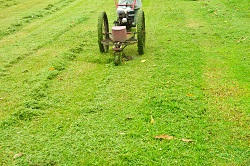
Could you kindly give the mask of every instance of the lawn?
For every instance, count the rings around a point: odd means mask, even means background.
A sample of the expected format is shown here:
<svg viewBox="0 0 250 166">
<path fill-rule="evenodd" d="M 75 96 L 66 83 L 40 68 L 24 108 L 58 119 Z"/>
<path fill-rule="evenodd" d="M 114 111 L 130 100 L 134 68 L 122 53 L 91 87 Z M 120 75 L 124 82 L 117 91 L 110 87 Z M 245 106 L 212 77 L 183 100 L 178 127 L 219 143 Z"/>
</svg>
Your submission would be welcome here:
<svg viewBox="0 0 250 166">
<path fill-rule="evenodd" d="M 97 42 L 97 19 L 101 11 L 107 11 L 110 24 L 116 19 L 115 7 L 112 0 L 0 0 L 0 165 L 147 165 L 250 165 L 249 143 L 250 87 L 250 0 L 143 0 L 143 9 L 146 15 L 147 44 L 144 56 L 138 55 L 136 46 L 127 47 L 124 53 L 133 57 L 132 60 L 124 62 L 119 66 L 114 66 L 112 52 L 104 54 L 99 53 Z"/>
</svg>

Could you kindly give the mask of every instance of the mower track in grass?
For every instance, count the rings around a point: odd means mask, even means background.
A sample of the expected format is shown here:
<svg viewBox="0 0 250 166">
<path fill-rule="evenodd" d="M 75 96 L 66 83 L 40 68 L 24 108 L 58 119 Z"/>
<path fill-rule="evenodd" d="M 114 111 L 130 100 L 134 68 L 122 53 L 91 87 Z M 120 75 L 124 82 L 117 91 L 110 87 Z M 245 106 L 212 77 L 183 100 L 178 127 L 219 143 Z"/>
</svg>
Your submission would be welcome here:
<svg viewBox="0 0 250 166">
<path fill-rule="evenodd" d="M 20 0 L 1 0 L 0 3 L 0 9 L 7 8 L 12 6 L 17 5 L 21 2 L 23 1 Z"/>
<path fill-rule="evenodd" d="M 131 46 L 125 50 L 125 54 L 133 56 L 133 60 L 124 63 L 120 66 L 114 66 L 112 60 L 112 54 L 100 54 L 98 50 L 96 28 L 98 11 L 107 11 L 110 21 L 116 19 L 112 1 L 100 0 L 77 0 L 59 11 L 30 23 L 17 32 L 3 38 L 0 43 L 0 79 L 0 165 L 175 165 L 247 165 L 248 160 L 249 144 L 248 140 L 249 88 L 247 73 L 249 73 L 249 41 L 247 37 L 249 33 L 247 12 L 245 7 L 250 2 L 233 0 L 212 1 L 160 0 L 153 1 L 147 0 L 143 1 L 144 10 L 146 15 L 147 39 L 147 47 L 143 56 L 138 56 L 136 46 Z M 163 134 L 173 136 L 173 140 L 159 140 L 154 137 Z M 235 8 L 242 8 L 242 11 L 235 12 Z M 24 57 L 19 60 L 15 61 L 18 57 Z M 192 141 L 182 141 L 187 139 Z"/>
<path fill-rule="evenodd" d="M 38 9 L 38 11 L 33 11 L 33 12 L 28 14 L 28 15 L 21 16 L 21 18 L 17 18 L 19 19 L 15 22 L 6 27 L 6 24 L 1 28 L 0 33 L 0 40 L 6 36 L 10 35 L 20 30 L 26 25 L 38 19 L 45 17 L 54 13 L 61 10 L 63 8 L 67 7 L 71 3 L 75 1 L 76 0 L 61 0 L 51 4 L 51 3 L 45 5 L 48 5 L 43 8 L 44 9 Z M 8 24 L 10 20 L 11 20 L 9 15 L 4 15 L 4 14 L 0 16 L 2 17 L 9 18 L 2 21 L 8 21 Z M 31 6 L 37 5 L 38 6 L 36 1 L 36 3 Z M 3 13 L 8 13 L 8 11 L 4 11 Z M 16 17 L 13 17 L 12 15 L 12 17 L 16 19 Z M 47 1 L 43 1 L 41 2 L 45 2 Z M 40 5 L 44 5 L 43 3 Z M 17 14 L 21 15 L 20 13 Z M 28 3 L 31 4 L 33 3 Z M 25 11 L 24 13 L 26 13 Z M 27 8 L 27 5 L 26 6 Z"/>
<path fill-rule="evenodd" d="M 52 78 L 57 75 L 60 71 L 65 69 L 67 62 L 73 60 L 79 52 L 83 51 L 83 44 L 89 46 L 84 38 L 84 34 L 87 36 L 90 32 L 87 28 L 82 28 L 82 24 L 87 20 L 88 20 L 87 16 L 81 15 L 80 14 L 80 18 L 77 18 L 67 26 L 63 27 L 53 34 L 53 39 L 45 40 L 44 45 L 38 45 L 38 48 L 33 49 L 32 51 L 23 55 L 19 55 L 16 59 L 7 65 L 5 65 L 2 71 L 1 83 L 2 91 L 7 95 L 9 94 L 11 89 L 17 92 L 17 96 L 21 97 L 26 95 L 23 91 L 19 91 L 19 89 L 14 87 L 22 86 L 23 85 L 27 85 L 29 89 L 34 89 L 31 87 L 35 86 L 37 90 L 36 84 L 42 87 L 47 84 L 46 79 L 50 80 L 52 76 Z M 70 39 L 76 41 L 74 44 L 75 46 L 71 48 L 67 48 L 71 43 Z M 75 35 L 81 33 L 83 29 L 85 29 L 85 33 L 79 37 Z M 30 62 L 32 61 L 38 63 L 35 68 Z M 7 85 L 5 80 L 13 82 Z M 38 31 L 44 30 L 39 28 L 34 30 L 40 32 Z M 20 102 L 13 102 L 14 106 L 16 104 L 20 104 Z M 25 38 L 29 43 L 30 37 Z M 92 9 L 88 11 L 92 14 Z M 77 3 L 75 7 L 79 8 Z M 19 81 L 17 81 L 11 78 L 15 78 Z M 59 51 L 55 53 L 55 49 Z M 17 67 L 13 69 L 13 65 Z M 41 85 L 40 82 L 45 82 Z M 37 104 L 34 100 L 34 104 L 37 105 Z M 59 44 L 62 46 L 58 48 Z M 76 32 L 73 31 L 77 28 Z M 13 95 L 11 100 L 14 99 Z M 26 101 L 22 102 L 27 104 Z M 8 107 L 4 107 L 6 108 L 11 109 Z M 85 10 L 85 15 L 87 12 Z M 13 88 L 8 88 L 11 86 Z M 23 45 L 23 39 L 22 42 Z M 23 104 L 20 105 L 23 106 Z"/>
<path fill-rule="evenodd" d="M 14 67 L 12 66 L 18 63 L 29 56 L 31 56 L 35 54 L 39 51 L 45 47 L 50 45 L 52 42 L 56 41 L 64 34 L 69 31 L 76 26 L 80 24 L 81 24 L 89 18 L 85 17 L 81 17 L 76 20 L 76 22 L 70 25 L 65 29 L 58 33 L 53 36 L 55 38 L 53 38 L 41 45 L 39 45 L 31 51 L 27 53 L 19 55 L 18 57 L 13 60 L 10 61 L 5 64 L 3 69 L 1 70 L 5 71 L 0 74 L 3 76 L 7 75 L 8 69 L 9 68 Z"/>
<path fill-rule="evenodd" d="M 76 18 L 75 17 L 72 21 L 68 19 L 67 21 L 65 18 L 65 22 L 67 22 L 67 26 L 63 27 L 64 28 L 55 29 L 56 27 L 57 26 L 50 23 L 56 21 L 53 19 L 58 19 L 56 20 L 62 19 L 64 13 L 59 13 L 59 17 L 55 17 L 51 20 L 52 19 L 41 20 L 45 26 L 48 31 L 46 32 L 48 33 L 41 33 L 44 28 L 45 27 L 39 27 L 36 23 L 31 25 L 25 29 L 23 29 L 27 32 L 25 34 L 22 32 L 10 37 L 5 39 L 6 40 L 2 40 L 1 45 L 10 45 L 6 47 L 5 47 L 1 50 L 3 54 L 0 58 L 2 58 L 2 63 L 5 62 L 5 64 L 3 64 L 4 69 L 2 70 L 7 71 L 6 67 L 7 68 L 11 67 L 28 56 L 30 56 L 35 53 L 39 50 L 47 45 L 49 45 L 63 34 L 68 31 L 73 27 L 81 23 L 87 19 L 87 17 L 83 15 L 83 16 Z M 13 56 L 4 56 L 7 52 Z M 22 52 L 16 52 L 16 48 L 17 49 L 21 51 L 22 49 Z M 14 40 L 19 37 L 21 38 L 21 40 Z M 15 50 L 9 48 L 14 46 Z M 48 38 L 43 38 L 48 34 Z M 68 9 L 68 13 L 69 11 L 73 9 Z M 56 25 L 59 26 L 61 25 Z"/>
</svg>

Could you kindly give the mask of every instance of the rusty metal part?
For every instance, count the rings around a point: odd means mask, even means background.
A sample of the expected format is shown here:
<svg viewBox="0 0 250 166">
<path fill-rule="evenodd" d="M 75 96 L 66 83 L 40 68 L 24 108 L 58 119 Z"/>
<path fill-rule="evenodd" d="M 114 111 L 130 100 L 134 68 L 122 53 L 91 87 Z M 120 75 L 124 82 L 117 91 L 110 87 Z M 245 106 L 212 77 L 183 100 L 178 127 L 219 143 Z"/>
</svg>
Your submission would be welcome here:
<svg viewBox="0 0 250 166">
<path fill-rule="evenodd" d="M 127 32 L 127 38 L 126 36 L 127 40 L 125 41 L 114 41 L 112 36 L 108 39 L 104 39 L 102 42 L 102 44 L 107 45 L 113 45 L 113 50 L 116 52 L 120 52 L 124 50 L 128 45 L 132 45 L 137 43 L 137 39 L 135 39 L 135 35 L 136 33 Z"/>
<path fill-rule="evenodd" d="M 120 6 L 124 6 L 128 7 L 128 6 L 132 8 L 134 10 L 135 9 L 136 1 L 137 0 L 134 0 L 132 4 L 128 4 L 124 5 L 118 3 L 118 0 L 114 0 L 116 7 L 117 8 Z"/>
<path fill-rule="evenodd" d="M 113 27 L 112 28 L 112 35 L 113 41 L 120 42 L 125 42 L 127 39 L 127 33 L 126 26 L 115 26 Z"/>
</svg>

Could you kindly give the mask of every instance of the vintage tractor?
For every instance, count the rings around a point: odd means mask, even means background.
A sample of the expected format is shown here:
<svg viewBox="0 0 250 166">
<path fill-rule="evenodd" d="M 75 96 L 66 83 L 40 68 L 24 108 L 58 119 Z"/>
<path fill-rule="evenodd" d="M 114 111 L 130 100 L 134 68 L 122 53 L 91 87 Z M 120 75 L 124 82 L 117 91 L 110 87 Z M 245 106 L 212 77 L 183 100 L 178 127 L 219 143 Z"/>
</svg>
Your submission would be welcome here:
<svg viewBox="0 0 250 166">
<path fill-rule="evenodd" d="M 109 31 L 109 25 L 108 18 L 106 12 L 101 13 L 98 19 L 98 40 L 99 48 L 101 53 L 105 53 L 109 51 L 109 46 L 112 45 L 114 53 L 114 61 L 115 65 L 119 65 L 121 63 L 122 59 L 126 57 L 123 51 L 128 45 L 136 44 L 137 42 L 139 56 L 140 55 L 144 54 L 145 44 L 145 17 L 144 13 L 142 9 L 135 9 L 136 0 L 134 0 L 133 4 L 119 4 L 117 0 L 114 0 L 117 10 L 117 19 L 114 23 L 114 26 L 112 28 L 112 32 Z"/>
</svg>

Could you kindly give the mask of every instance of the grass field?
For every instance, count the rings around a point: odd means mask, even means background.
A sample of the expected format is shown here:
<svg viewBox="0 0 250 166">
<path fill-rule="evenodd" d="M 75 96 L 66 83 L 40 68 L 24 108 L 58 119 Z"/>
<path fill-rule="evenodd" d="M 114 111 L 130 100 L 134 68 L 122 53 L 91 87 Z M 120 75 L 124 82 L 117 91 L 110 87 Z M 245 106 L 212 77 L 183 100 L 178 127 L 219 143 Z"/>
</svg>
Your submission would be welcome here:
<svg viewBox="0 0 250 166">
<path fill-rule="evenodd" d="M 97 19 L 100 12 L 106 10 L 111 24 L 116 16 L 113 0 L 0 0 L 0 165 L 148 165 L 250 165 L 249 145 L 250 79 L 250 0 L 143 0 L 143 7 L 146 17 L 147 41 L 145 55 L 139 57 L 136 46 L 128 47 L 125 52 L 134 59 L 114 67 L 112 53 L 100 54 L 97 43 Z M 169 140 L 154 138 L 162 135 L 168 135 Z"/>
</svg>

